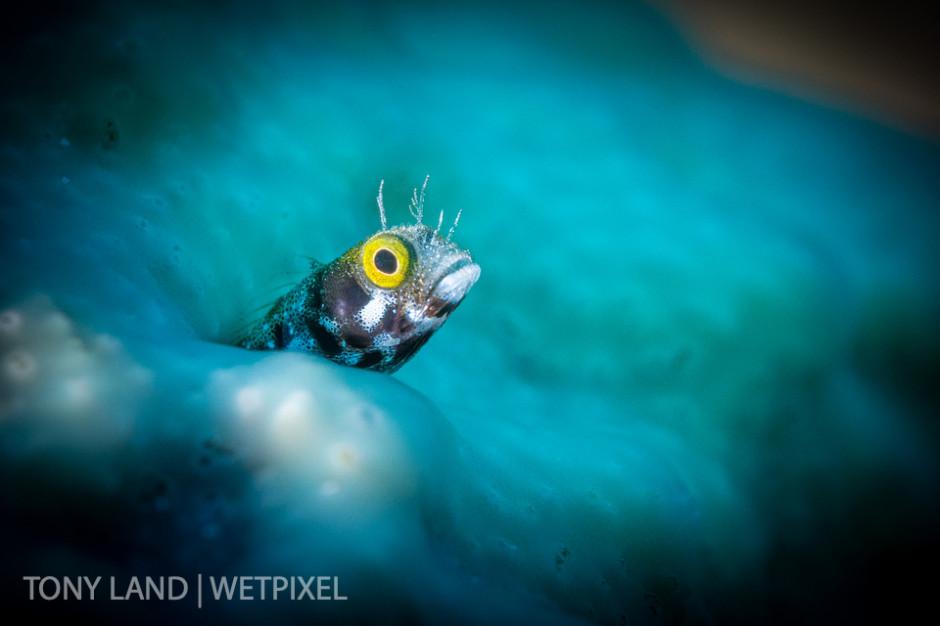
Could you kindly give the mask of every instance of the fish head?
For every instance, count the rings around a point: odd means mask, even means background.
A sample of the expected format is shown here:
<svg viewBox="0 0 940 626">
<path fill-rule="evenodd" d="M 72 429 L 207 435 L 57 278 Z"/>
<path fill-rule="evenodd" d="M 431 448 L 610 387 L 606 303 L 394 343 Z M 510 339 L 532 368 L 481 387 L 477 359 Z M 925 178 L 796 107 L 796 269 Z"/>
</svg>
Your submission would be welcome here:
<svg viewBox="0 0 940 626">
<path fill-rule="evenodd" d="M 398 226 L 380 231 L 351 249 L 332 264 L 336 265 L 324 273 L 322 297 L 332 325 L 355 366 L 387 372 L 395 371 L 414 354 L 447 319 L 459 305 L 480 276 L 480 269 L 468 251 L 461 249 L 435 229 L 419 223 L 411 226 Z"/>
</svg>

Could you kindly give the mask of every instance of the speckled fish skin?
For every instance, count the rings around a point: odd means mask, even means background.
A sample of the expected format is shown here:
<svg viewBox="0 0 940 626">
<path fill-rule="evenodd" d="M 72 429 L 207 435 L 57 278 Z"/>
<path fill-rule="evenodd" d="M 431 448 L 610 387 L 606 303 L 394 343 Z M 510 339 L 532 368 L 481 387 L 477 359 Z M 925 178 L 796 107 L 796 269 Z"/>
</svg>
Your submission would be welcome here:
<svg viewBox="0 0 940 626">
<path fill-rule="evenodd" d="M 413 200 L 412 211 L 418 221 L 416 225 L 386 228 L 380 188 L 378 200 L 384 228 L 326 265 L 314 262 L 311 273 L 288 293 L 282 296 L 239 344 L 247 349 L 303 351 L 322 355 L 340 364 L 389 373 L 396 371 L 415 354 L 458 306 L 480 275 L 480 269 L 469 253 L 450 242 L 451 233 L 444 237 L 439 230 L 421 224 L 424 191 Z"/>
</svg>

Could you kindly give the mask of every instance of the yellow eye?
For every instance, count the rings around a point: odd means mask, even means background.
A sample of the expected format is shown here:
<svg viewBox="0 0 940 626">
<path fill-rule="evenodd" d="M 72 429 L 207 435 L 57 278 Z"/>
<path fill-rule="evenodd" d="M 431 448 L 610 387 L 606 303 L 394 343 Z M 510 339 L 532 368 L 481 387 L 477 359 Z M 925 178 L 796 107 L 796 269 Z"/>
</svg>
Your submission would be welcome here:
<svg viewBox="0 0 940 626">
<path fill-rule="evenodd" d="M 375 236 L 364 244 L 362 256 L 362 265 L 369 279 L 379 287 L 388 289 L 396 287 L 401 284 L 405 277 L 411 260 L 411 255 L 407 246 L 399 237 L 384 233 Z"/>
</svg>

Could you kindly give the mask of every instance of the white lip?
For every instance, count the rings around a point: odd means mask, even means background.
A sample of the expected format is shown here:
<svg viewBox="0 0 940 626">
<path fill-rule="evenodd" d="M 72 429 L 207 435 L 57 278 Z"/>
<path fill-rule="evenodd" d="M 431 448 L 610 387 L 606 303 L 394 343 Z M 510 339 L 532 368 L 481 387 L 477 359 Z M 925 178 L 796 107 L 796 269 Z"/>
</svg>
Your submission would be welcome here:
<svg viewBox="0 0 940 626">
<path fill-rule="evenodd" d="M 433 289 L 433 296 L 445 301 L 456 303 L 463 299 L 472 286 L 473 286 L 480 276 L 480 266 L 471 262 L 444 276 Z"/>
</svg>

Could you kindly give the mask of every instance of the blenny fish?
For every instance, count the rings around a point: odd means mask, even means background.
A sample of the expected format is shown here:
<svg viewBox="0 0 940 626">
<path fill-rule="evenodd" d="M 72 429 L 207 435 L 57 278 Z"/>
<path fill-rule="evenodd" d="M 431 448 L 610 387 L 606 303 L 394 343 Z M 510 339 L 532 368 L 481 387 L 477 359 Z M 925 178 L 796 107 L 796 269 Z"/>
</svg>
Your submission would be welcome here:
<svg viewBox="0 0 940 626">
<path fill-rule="evenodd" d="M 285 350 L 315 353 L 341 364 L 388 373 L 396 371 L 420 349 L 458 306 L 478 279 L 481 271 L 468 251 L 460 249 L 451 239 L 460 217 L 460 211 L 446 237 L 440 233 L 444 215 L 442 210 L 436 229 L 422 223 L 427 177 L 420 192 L 414 190 L 410 210 L 417 224 L 388 228 L 382 194 L 384 179 L 380 184 L 377 199 L 382 229 L 328 264 L 312 263 L 311 273 L 280 299 L 237 345 L 254 350 Z"/>
</svg>

